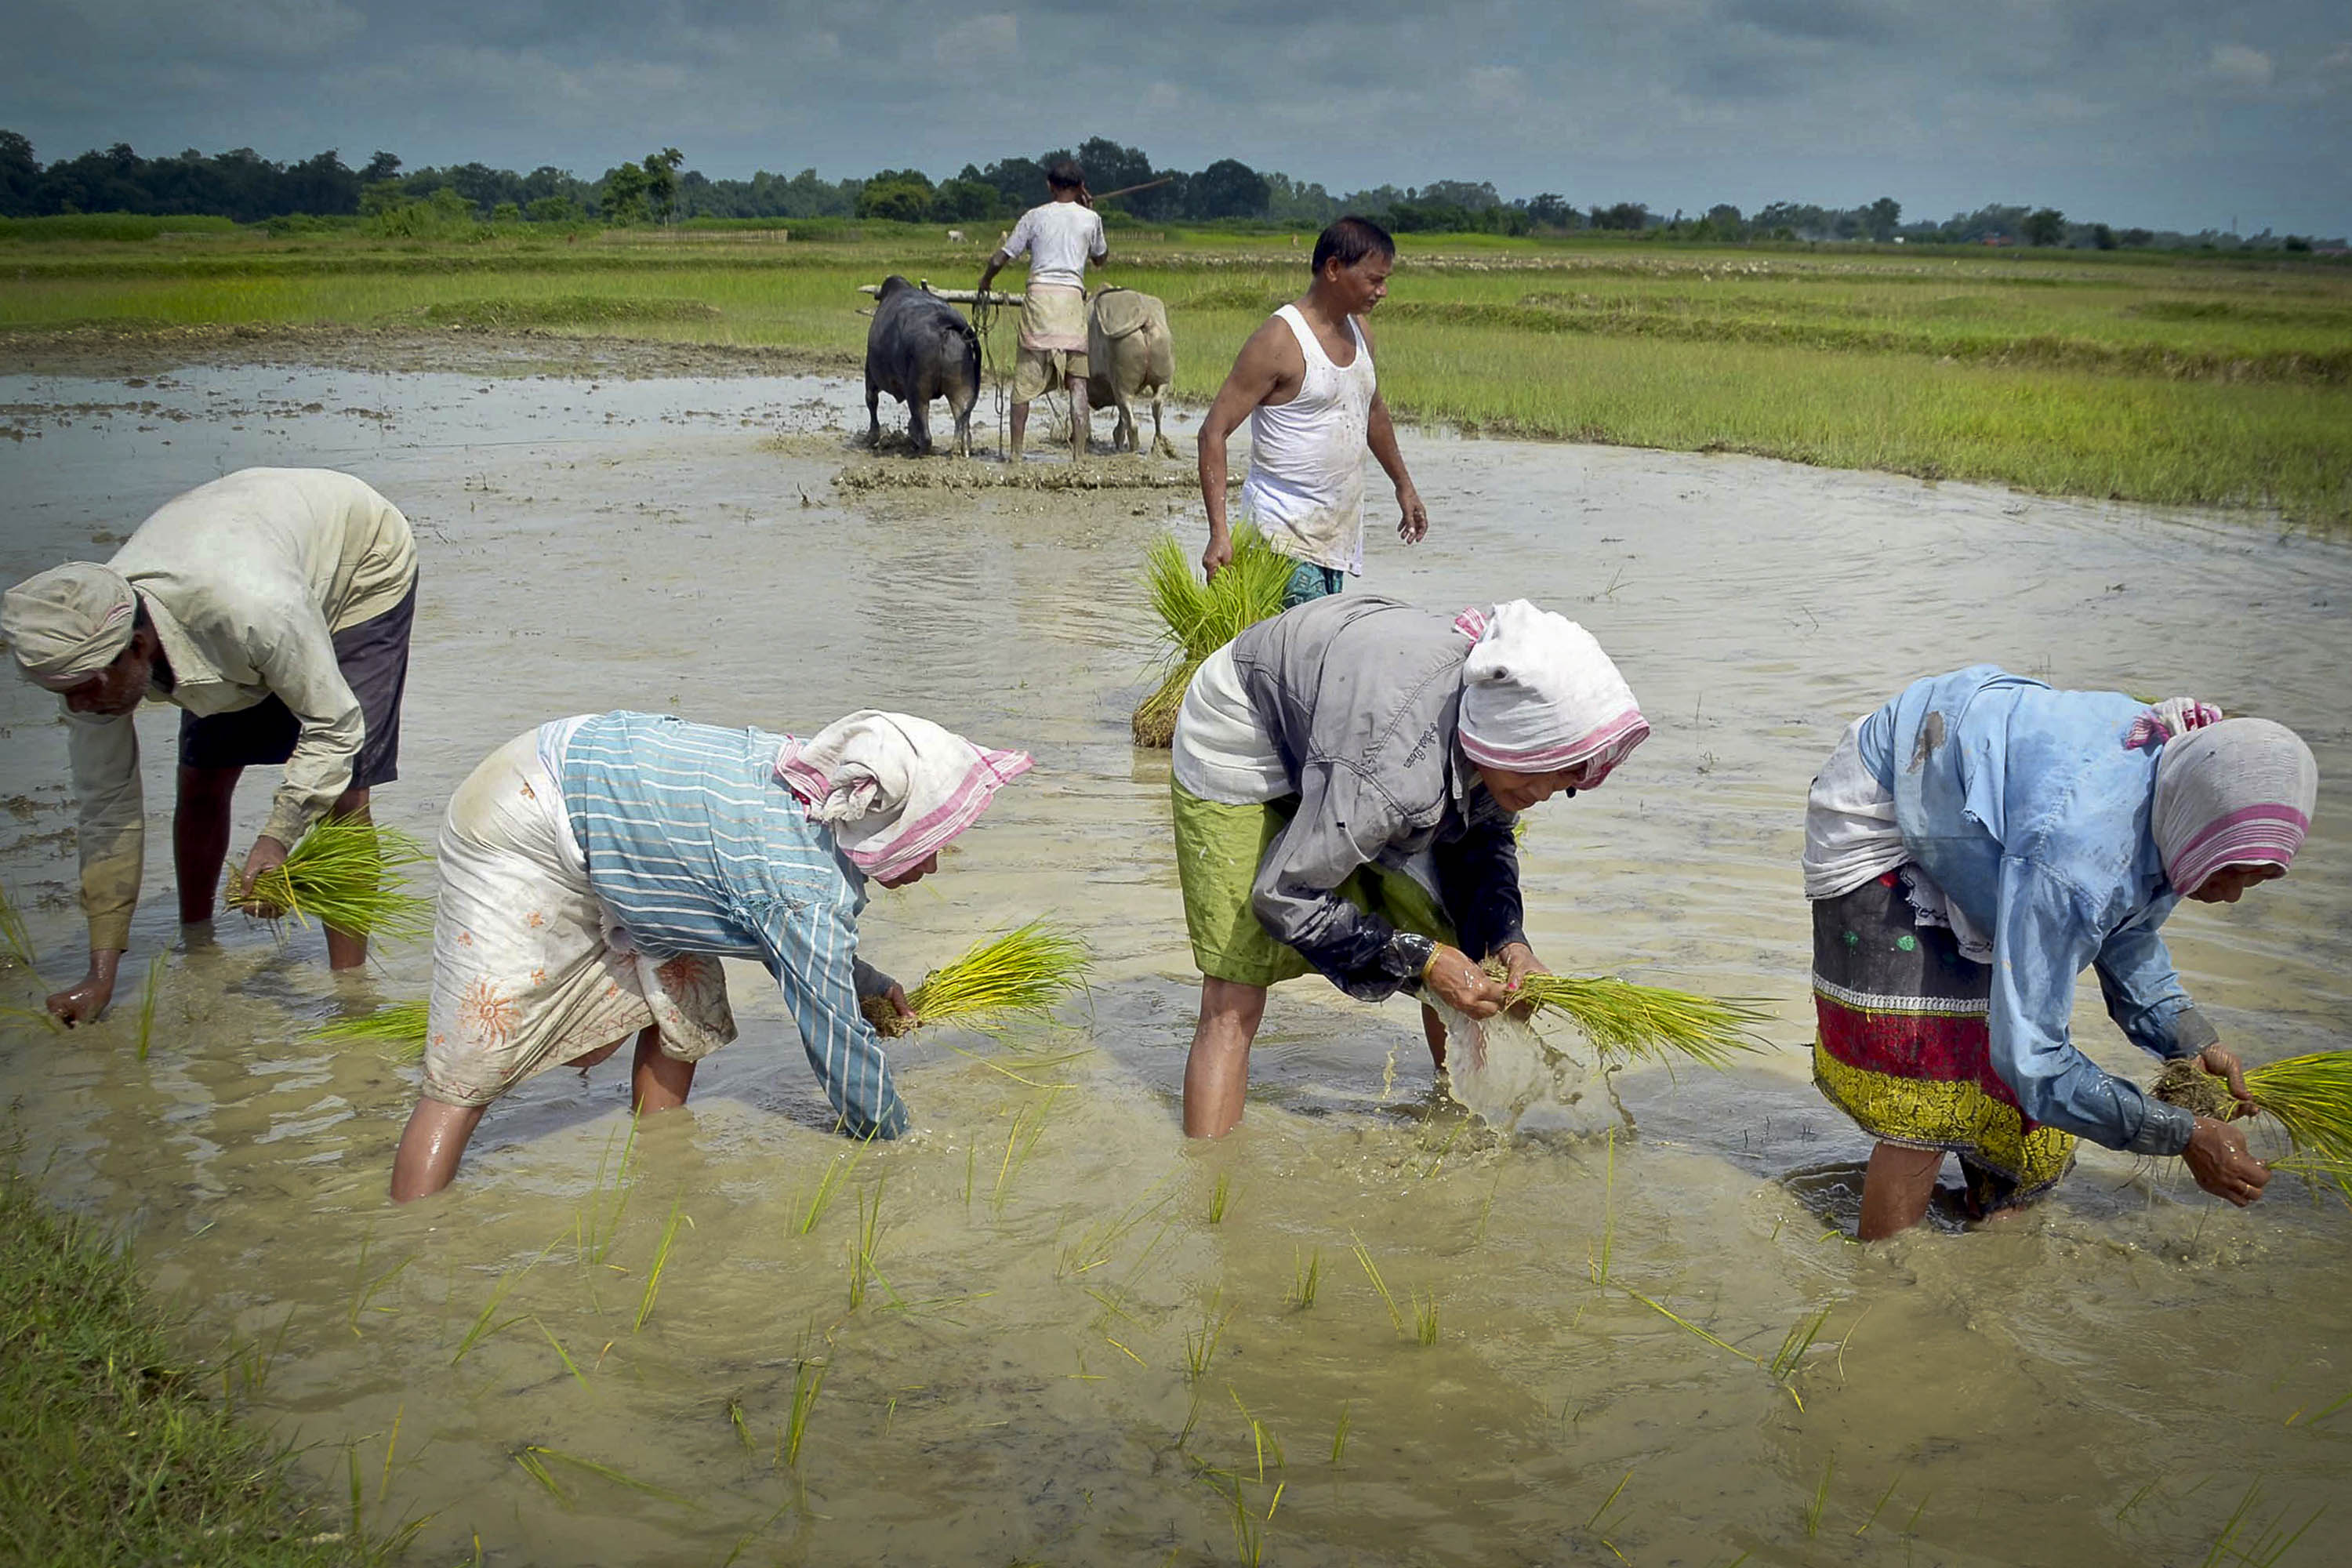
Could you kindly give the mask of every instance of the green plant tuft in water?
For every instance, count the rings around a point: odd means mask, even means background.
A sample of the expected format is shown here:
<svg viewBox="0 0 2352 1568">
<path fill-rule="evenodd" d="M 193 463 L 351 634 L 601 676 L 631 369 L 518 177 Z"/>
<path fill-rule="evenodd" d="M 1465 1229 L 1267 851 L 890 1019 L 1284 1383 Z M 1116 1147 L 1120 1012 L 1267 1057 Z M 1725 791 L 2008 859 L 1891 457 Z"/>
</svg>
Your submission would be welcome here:
<svg viewBox="0 0 2352 1568">
<path fill-rule="evenodd" d="M 149 1057 L 159 995 L 161 976 L 165 966 L 166 954 L 160 952 L 152 959 L 148 968 L 136 1024 L 136 1059 L 143 1063 Z"/>
<path fill-rule="evenodd" d="M 259 875 L 248 885 L 233 885 L 232 900 L 264 917 L 317 922 L 352 935 L 411 941 L 431 935 L 434 901 L 410 891 L 402 868 L 431 860 L 424 847 L 409 836 L 361 816 L 322 817 L 296 843 L 281 865 Z"/>
<path fill-rule="evenodd" d="M 1297 563 L 1275 551 L 1255 528 L 1244 522 L 1232 529 L 1233 560 L 1213 580 L 1203 581 L 1188 544 L 1172 534 L 1160 536 L 1148 548 L 1145 563 L 1145 589 L 1164 649 L 1162 679 L 1131 716 L 1132 739 L 1139 747 L 1169 748 L 1185 690 L 1202 661 L 1250 626 L 1278 614 Z"/>
<path fill-rule="evenodd" d="M 1313 1308 L 1318 1290 L 1321 1278 L 1321 1262 L 1320 1250 L 1318 1246 L 1302 1266 L 1299 1262 L 1294 1247 L 1294 1283 L 1291 1295 L 1292 1302 L 1301 1310 Z"/>
<path fill-rule="evenodd" d="M 0 882 L 0 958 L 31 970 L 35 967 L 35 952 L 28 928 L 6 884 Z"/>
<path fill-rule="evenodd" d="M 1610 977 L 1532 974 L 1524 978 L 1519 992 L 1538 1014 L 1557 1014 L 1571 1021 L 1606 1063 L 1612 1057 L 1668 1062 L 1686 1058 L 1720 1070 L 1742 1054 L 1770 1049 L 1770 1043 L 1756 1033 L 1755 1026 L 1770 1020 L 1775 1015 L 1748 999 L 1724 999 Z M 1500 963 L 1489 963 L 1487 973 L 1499 981 L 1507 973 Z"/>
<path fill-rule="evenodd" d="M 932 972 L 907 997 L 917 1016 L 911 1021 L 897 1014 L 885 998 L 866 998 L 860 1008 L 877 1032 L 887 1037 L 902 1035 L 915 1027 L 950 1022 L 983 1029 L 1017 1016 L 1045 1016 L 1066 998 L 1084 989 L 1092 954 L 1084 940 L 1068 929 L 1041 919 L 975 944 L 959 958 Z"/>
<path fill-rule="evenodd" d="M 356 1041 L 381 1041 L 392 1047 L 391 1056 L 394 1061 L 414 1063 L 424 1059 L 429 1026 L 429 1000 L 420 999 L 389 1002 L 366 1014 L 332 1020 L 320 1026 L 306 1038 L 313 1044 L 342 1044 Z"/>
</svg>

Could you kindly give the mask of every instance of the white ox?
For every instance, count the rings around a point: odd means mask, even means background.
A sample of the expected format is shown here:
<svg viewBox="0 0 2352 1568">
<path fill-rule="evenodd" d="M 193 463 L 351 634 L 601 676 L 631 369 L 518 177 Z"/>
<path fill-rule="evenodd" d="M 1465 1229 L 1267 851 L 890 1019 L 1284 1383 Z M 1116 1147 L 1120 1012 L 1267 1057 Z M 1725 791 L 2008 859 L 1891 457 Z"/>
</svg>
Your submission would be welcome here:
<svg viewBox="0 0 2352 1568">
<path fill-rule="evenodd" d="M 1173 458 L 1176 450 L 1161 431 L 1162 401 L 1173 384 L 1172 337 L 1164 303 L 1159 298 L 1113 285 L 1100 289 L 1091 299 L 1088 316 L 1089 405 L 1096 409 L 1113 405 L 1118 413 L 1113 438 L 1113 450 L 1141 450 L 1133 404 L 1148 395 L 1154 419 L 1153 453 Z"/>
</svg>

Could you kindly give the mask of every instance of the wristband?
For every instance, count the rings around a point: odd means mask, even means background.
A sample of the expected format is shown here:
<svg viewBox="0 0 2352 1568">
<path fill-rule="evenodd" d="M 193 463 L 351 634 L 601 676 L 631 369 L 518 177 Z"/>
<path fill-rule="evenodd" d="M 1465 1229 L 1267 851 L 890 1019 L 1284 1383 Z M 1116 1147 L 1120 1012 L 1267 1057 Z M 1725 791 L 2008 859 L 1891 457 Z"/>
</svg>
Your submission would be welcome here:
<svg viewBox="0 0 2352 1568">
<path fill-rule="evenodd" d="M 1444 950 L 1442 946 L 1433 946 L 1431 954 L 1422 966 L 1417 979 L 1423 984 L 1427 984 L 1431 973 Z"/>
</svg>

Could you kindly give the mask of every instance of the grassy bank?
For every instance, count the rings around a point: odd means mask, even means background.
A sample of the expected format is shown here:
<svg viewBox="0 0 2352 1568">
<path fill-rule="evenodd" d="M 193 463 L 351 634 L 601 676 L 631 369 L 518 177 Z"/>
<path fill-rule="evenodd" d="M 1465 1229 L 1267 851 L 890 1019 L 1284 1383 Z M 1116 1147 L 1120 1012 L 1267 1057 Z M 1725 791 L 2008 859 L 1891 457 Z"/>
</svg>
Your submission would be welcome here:
<svg viewBox="0 0 2352 1568">
<path fill-rule="evenodd" d="M 166 1323 L 125 1258 L 37 1204 L 29 1184 L 13 1173 L 0 1179 L 0 1420 L 8 1434 L 5 1463 L 0 1463 L 0 1562 L 101 1566 L 201 1562 L 209 1568 L 345 1564 L 371 1559 L 343 1534 L 351 1521 L 313 1514 L 298 1501 L 278 1450 L 201 1392 L 199 1381 L 219 1384 L 175 1352 Z"/>
<path fill-rule="evenodd" d="M 2175 256 L 1781 247 L 1707 249 L 1607 241 L 1541 243 L 1480 237 L 1408 237 L 1389 303 L 1376 316 L 1384 392 L 1402 413 L 1492 430 L 1681 449 L 1739 450 L 1803 461 L 2141 501 L 2272 507 L 2297 522 L 2352 522 L 2352 268 L 2322 260 L 2261 262 Z M 555 236 L 514 231 L 464 243 L 176 233 L 147 242 L 18 239 L 0 277 L 0 329 L 323 323 L 536 331 L 791 348 L 835 361 L 856 354 L 866 328 L 854 286 L 892 271 L 968 286 L 992 236 L 948 245 L 938 231 L 866 225 L 811 238 L 743 230 Z M 1205 399 L 1249 330 L 1301 284 L 1304 250 L 1264 237 L 1119 234 L 1108 278 L 1166 298 L 1178 335 L 1179 394 Z"/>
</svg>

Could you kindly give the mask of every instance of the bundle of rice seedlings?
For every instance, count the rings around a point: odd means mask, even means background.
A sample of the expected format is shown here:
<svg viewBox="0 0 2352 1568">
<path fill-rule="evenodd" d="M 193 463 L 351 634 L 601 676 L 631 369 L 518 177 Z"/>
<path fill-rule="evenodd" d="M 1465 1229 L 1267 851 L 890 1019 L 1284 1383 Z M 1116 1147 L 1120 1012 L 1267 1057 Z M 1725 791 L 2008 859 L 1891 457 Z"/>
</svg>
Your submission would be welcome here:
<svg viewBox="0 0 2352 1568">
<path fill-rule="evenodd" d="M 959 958 L 931 973 L 907 995 L 920 1025 L 951 1022 L 980 1027 L 1015 1015 L 1045 1015 L 1063 999 L 1084 988 L 1092 956 L 1084 940 L 1066 929 L 1038 919 L 972 947 Z M 916 1025 L 898 1015 L 886 997 L 868 997 L 861 1003 L 861 1010 L 878 1033 L 888 1038 L 905 1034 Z"/>
<path fill-rule="evenodd" d="M 233 889 L 234 901 L 278 918 L 317 922 L 353 935 L 414 940 L 430 936 L 433 917 L 433 900 L 411 891 L 400 868 L 430 861 L 421 843 L 403 833 L 358 817 L 328 817 L 314 824 L 279 866 Z"/>
<path fill-rule="evenodd" d="M 2289 1058 L 2249 1069 L 2244 1077 L 2260 1110 L 2278 1120 L 2297 1152 L 2314 1167 L 2333 1179 L 2347 1196 L 2352 1198 L 2352 1051 L 2327 1051 Z"/>
<path fill-rule="evenodd" d="M 1203 581 L 1185 542 L 1164 534 L 1147 552 L 1145 571 L 1148 597 L 1160 625 L 1159 638 L 1165 646 L 1163 676 L 1158 687 L 1133 712 L 1130 728 L 1136 745 L 1151 748 L 1170 747 L 1185 689 L 1202 660 L 1246 628 L 1278 613 L 1296 563 L 1275 551 L 1255 527 L 1244 523 L 1233 529 L 1234 558 L 1212 581 Z"/>
<path fill-rule="evenodd" d="M 389 1003 L 368 1014 L 332 1021 L 314 1031 L 308 1038 L 312 1043 L 338 1044 L 362 1040 L 379 1041 L 392 1046 L 394 1060 L 415 1061 L 423 1059 L 428 1029 L 429 1002 L 424 999 Z"/>
<path fill-rule="evenodd" d="M 1594 1047 L 1606 1067 L 1611 1057 L 1668 1062 L 1684 1058 L 1717 1069 L 1729 1066 L 1738 1054 L 1769 1049 L 1769 1044 L 1753 1027 L 1774 1016 L 1747 1000 L 1717 998 L 1665 987 L 1635 984 L 1613 977 L 1532 974 L 1524 979 L 1518 994 L 1537 1014 L 1557 1014 L 1569 1019 Z M 1508 973 L 1501 963 L 1489 963 L 1488 973 L 1500 982 Z"/>
</svg>

